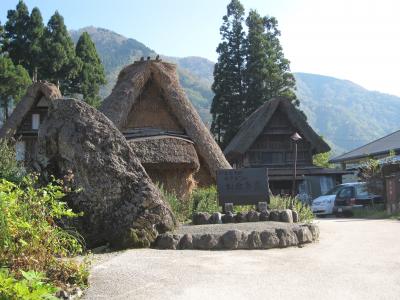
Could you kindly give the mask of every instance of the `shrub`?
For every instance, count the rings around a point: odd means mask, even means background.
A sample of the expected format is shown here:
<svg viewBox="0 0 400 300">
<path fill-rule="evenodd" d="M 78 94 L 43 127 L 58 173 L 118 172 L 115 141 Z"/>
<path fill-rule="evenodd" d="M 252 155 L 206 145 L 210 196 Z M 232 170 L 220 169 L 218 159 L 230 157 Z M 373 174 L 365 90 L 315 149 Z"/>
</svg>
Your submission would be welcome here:
<svg viewBox="0 0 400 300">
<path fill-rule="evenodd" d="M 4 139 L 0 139 L 0 177 L 9 181 L 16 182 L 20 182 L 22 179 L 25 171 L 21 163 L 17 162 L 15 156 L 15 152 L 12 146 L 10 146 L 10 142 Z"/>
<path fill-rule="evenodd" d="M 52 284 L 46 283 L 46 279 L 43 273 L 39 272 L 31 271 L 26 272 L 22 271 L 22 279 L 18 280 L 10 273 L 8 269 L 2 268 L 0 270 L 0 299 L 10 299 L 27 300 L 58 299 L 53 296 L 58 289 Z"/>
<path fill-rule="evenodd" d="M 217 190 L 215 186 L 209 186 L 211 187 L 203 188 L 198 188 L 193 191 L 192 196 L 192 200 L 193 206 L 192 213 L 203 212 L 213 213 L 216 212 L 220 211 L 220 207 L 218 205 L 218 195 Z"/>
<path fill-rule="evenodd" d="M 42 272 L 53 282 L 60 285 L 67 283 L 85 284 L 87 279 L 78 273 L 85 271 L 74 262 L 63 258 L 83 253 L 83 241 L 75 231 L 70 229 L 63 229 L 57 225 L 62 218 L 72 218 L 78 216 L 61 200 L 64 196 L 63 189 L 59 182 L 54 181 L 43 187 L 39 186 L 36 176 L 27 176 L 19 184 L 13 183 L 4 179 L 0 179 L 0 236 L 0 266 L 6 266 L 17 279 L 23 278 L 23 271 L 33 270 L 37 272 Z"/>
<path fill-rule="evenodd" d="M 158 184 L 157 184 L 162 194 L 169 204 L 176 218 L 179 222 L 184 223 L 191 219 L 192 211 L 192 198 L 186 199 L 188 200 L 179 199 L 174 193 L 170 193 L 166 191 L 162 185 Z"/>
<path fill-rule="evenodd" d="M 280 210 L 287 209 L 292 209 L 298 212 L 300 221 L 303 222 L 311 222 L 314 218 L 314 216 L 311 209 L 309 205 L 304 204 L 299 200 L 296 198 L 289 197 L 275 196 L 271 196 L 270 199 L 269 209 L 276 209 Z"/>
<path fill-rule="evenodd" d="M 175 215 L 180 222 L 186 222 L 192 218 L 193 213 L 202 212 L 212 213 L 222 211 L 218 204 L 218 195 L 216 187 L 212 186 L 205 188 L 198 188 L 193 191 L 189 201 L 182 201 L 174 195 L 167 192 L 160 186 L 162 193 L 169 203 Z M 280 210 L 292 208 L 299 213 L 300 222 L 309 222 L 313 220 L 314 216 L 310 207 L 304 204 L 296 198 L 288 197 L 272 196 L 270 200 L 269 209 L 278 209 Z M 255 208 L 253 205 L 235 205 L 234 208 L 235 212 L 247 212 Z"/>
</svg>

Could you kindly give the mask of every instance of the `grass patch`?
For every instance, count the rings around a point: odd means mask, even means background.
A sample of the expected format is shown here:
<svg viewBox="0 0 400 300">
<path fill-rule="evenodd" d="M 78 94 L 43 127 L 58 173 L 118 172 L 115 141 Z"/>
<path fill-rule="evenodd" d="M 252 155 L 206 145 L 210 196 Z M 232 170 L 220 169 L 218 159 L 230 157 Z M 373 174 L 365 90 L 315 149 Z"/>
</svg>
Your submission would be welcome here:
<svg viewBox="0 0 400 300">
<path fill-rule="evenodd" d="M 370 207 L 364 207 L 353 211 L 353 217 L 355 218 L 376 219 L 400 219 L 400 211 L 399 213 L 391 214 L 387 212 L 384 208 L 380 207 L 376 208 Z"/>
<path fill-rule="evenodd" d="M 202 212 L 206 212 L 211 214 L 217 212 L 222 212 L 222 208 L 218 204 L 218 195 L 216 186 L 212 186 L 205 188 L 198 188 L 194 190 L 189 200 L 183 200 L 177 199 L 176 195 L 166 192 L 164 188 L 159 185 L 161 191 L 165 198 L 169 203 L 174 214 L 181 223 L 186 223 L 191 220 L 193 213 Z M 275 209 L 282 210 L 291 208 L 293 205 L 293 209 L 299 213 L 300 222 L 311 222 L 314 218 L 311 208 L 297 199 L 286 197 L 272 196 L 270 200 L 269 209 Z M 234 212 L 247 212 L 256 208 L 252 205 L 239 205 L 234 207 Z"/>
<path fill-rule="evenodd" d="M 278 209 L 276 210 L 292 209 L 297 212 L 298 212 L 299 216 L 299 220 L 302 222 L 311 222 L 315 217 L 312 211 L 311 207 L 303 203 L 299 200 L 295 198 L 291 197 L 274 196 L 270 196 L 270 204 L 268 205 L 269 209 Z"/>
</svg>

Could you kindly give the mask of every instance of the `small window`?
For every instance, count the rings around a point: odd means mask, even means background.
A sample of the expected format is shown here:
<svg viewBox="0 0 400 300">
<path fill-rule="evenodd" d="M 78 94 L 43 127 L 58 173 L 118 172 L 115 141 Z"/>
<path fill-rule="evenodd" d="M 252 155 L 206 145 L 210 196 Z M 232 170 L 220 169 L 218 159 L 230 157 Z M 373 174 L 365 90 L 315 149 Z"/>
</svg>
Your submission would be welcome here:
<svg viewBox="0 0 400 300">
<path fill-rule="evenodd" d="M 18 141 L 16 144 L 16 160 L 19 161 L 23 161 L 25 158 L 25 154 L 26 146 L 24 141 Z"/>
<path fill-rule="evenodd" d="M 39 129 L 40 121 L 40 114 L 32 114 L 32 128 L 33 130 L 37 130 Z"/>
<path fill-rule="evenodd" d="M 359 184 L 361 185 L 356 185 L 356 194 L 359 196 L 368 196 L 368 192 L 367 187 L 365 184 Z"/>
<path fill-rule="evenodd" d="M 344 188 L 339 192 L 338 197 L 343 199 L 348 198 L 354 197 L 353 196 L 353 188 L 349 187 L 345 187 L 347 188 Z"/>
</svg>

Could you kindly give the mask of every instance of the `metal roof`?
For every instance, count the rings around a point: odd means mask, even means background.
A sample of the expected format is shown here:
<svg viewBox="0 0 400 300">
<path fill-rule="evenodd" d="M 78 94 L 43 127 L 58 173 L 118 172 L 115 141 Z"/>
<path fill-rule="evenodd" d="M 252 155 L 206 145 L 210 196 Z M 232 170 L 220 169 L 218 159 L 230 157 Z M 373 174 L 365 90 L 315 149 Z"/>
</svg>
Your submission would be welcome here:
<svg viewBox="0 0 400 300">
<path fill-rule="evenodd" d="M 386 136 L 371 142 L 365 145 L 355 149 L 351 151 L 341 155 L 334 158 L 329 161 L 330 163 L 351 162 L 360 160 L 364 158 L 385 155 L 390 153 L 390 151 L 394 151 L 396 154 L 400 153 L 400 130 L 392 133 Z"/>
</svg>

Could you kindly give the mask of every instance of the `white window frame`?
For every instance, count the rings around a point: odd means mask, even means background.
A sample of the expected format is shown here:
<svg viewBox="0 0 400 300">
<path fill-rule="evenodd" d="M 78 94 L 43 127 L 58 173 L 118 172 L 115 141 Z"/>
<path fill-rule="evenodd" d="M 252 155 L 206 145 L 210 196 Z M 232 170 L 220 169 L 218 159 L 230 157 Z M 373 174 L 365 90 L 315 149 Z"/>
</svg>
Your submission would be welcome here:
<svg viewBox="0 0 400 300">
<path fill-rule="evenodd" d="M 34 114 L 36 113 L 32 114 L 32 129 L 34 130 L 38 130 L 40 125 L 40 114 Z"/>
</svg>

